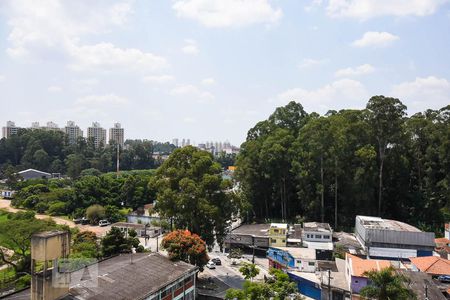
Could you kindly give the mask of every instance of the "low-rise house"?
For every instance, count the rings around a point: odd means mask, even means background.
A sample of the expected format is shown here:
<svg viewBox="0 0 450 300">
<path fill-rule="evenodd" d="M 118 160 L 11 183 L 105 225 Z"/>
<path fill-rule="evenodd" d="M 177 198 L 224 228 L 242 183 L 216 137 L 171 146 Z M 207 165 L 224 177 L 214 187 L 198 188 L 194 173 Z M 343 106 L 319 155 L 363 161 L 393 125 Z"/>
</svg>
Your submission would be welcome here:
<svg viewBox="0 0 450 300">
<path fill-rule="evenodd" d="M 154 237 L 158 236 L 162 234 L 161 227 L 158 227 L 150 226 L 147 224 L 139 224 L 122 222 L 118 222 L 113 224 L 112 223 L 111 227 L 115 227 L 120 229 L 126 236 L 128 235 L 130 230 L 134 230 L 137 232 L 137 236 L 140 237 Z"/>
<path fill-rule="evenodd" d="M 355 223 L 355 233 L 358 240 L 369 257 L 376 258 L 391 259 L 393 260 L 401 258 L 407 259 L 411 257 L 431 256 L 435 247 L 435 234 L 432 232 L 423 232 L 415 227 L 405 223 L 393 220 L 384 219 L 377 217 L 357 216 Z"/>
<path fill-rule="evenodd" d="M 270 224 L 243 224 L 238 227 L 232 230 L 226 237 L 224 242 L 225 248 L 228 250 L 236 248 L 240 248 L 249 251 L 249 250 L 253 251 L 253 247 L 255 247 L 256 251 L 262 254 L 266 252 L 269 247 L 269 230 Z"/>
<path fill-rule="evenodd" d="M 269 229 L 269 239 L 270 237 L 269 244 L 270 246 L 279 247 L 286 247 L 287 243 L 288 233 L 288 226 L 287 224 L 277 223 L 271 223 Z"/>
<path fill-rule="evenodd" d="M 303 272 L 315 272 L 317 267 L 316 254 L 315 249 L 303 248 L 277 247 L 270 247 L 267 252 L 267 257 L 269 261 L 269 267 L 286 270 L 290 269 L 297 270 Z"/>
<path fill-rule="evenodd" d="M 18 172 L 18 176 L 19 175 L 24 179 L 22 180 L 37 179 L 48 179 L 52 178 L 52 174 L 34 169 L 28 169 Z"/>
<path fill-rule="evenodd" d="M 369 281 L 368 278 L 363 274 L 366 272 L 376 270 L 374 271 L 379 271 L 383 269 L 391 266 L 390 262 L 386 260 L 367 259 L 363 259 L 359 257 L 346 253 L 346 273 L 345 273 L 349 289 L 353 293 L 359 293 L 361 289 L 368 285 Z"/>
<path fill-rule="evenodd" d="M 403 275 L 407 280 L 407 287 L 415 293 L 417 297 L 417 300 L 443 300 L 447 299 L 442 292 L 439 287 L 430 275 L 421 272 L 417 272 L 406 270 L 397 270 L 397 273 Z"/>
<path fill-rule="evenodd" d="M 426 273 L 432 276 L 450 275 L 450 261 L 446 259 L 440 257 L 434 256 L 427 257 L 414 257 L 410 258 L 412 266 L 412 270 Z"/>
<path fill-rule="evenodd" d="M 11 190 L 1 190 L 0 193 L 0 197 L 7 199 L 12 199 L 14 197 L 15 191 Z"/>
</svg>

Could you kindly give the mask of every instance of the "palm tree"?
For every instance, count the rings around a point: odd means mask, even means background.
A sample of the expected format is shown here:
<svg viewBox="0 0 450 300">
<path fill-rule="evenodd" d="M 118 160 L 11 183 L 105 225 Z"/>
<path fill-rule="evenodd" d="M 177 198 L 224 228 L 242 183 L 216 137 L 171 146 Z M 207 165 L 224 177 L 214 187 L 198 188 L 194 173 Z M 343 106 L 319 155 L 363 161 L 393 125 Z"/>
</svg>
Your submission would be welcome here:
<svg viewBox="0 0 450 300">
<path fill-rule="evenodd" d="M 363 274 L 368 278 L 370 283 L 360 291 L 360 295 L 361 295 L 363 299 L 392 300 L 409 300 L 416 299 L 416 295 L 412 290 L 407 288 L 405 285 L 408 281 L 406 277 L 402 275 L 395 272 L 394 268 L 390 267 L 383 269 L 379 271 L 368 271 Z"/>
</svg>

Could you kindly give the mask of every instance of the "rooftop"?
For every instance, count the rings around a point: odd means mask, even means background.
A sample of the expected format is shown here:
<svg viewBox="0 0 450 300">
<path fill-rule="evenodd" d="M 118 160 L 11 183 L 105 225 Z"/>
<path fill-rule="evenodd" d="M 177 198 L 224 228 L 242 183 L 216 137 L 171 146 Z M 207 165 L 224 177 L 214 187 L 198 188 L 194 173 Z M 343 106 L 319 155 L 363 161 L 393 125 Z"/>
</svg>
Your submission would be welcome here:
<svg viewBox="0 0 450 300">
<path fill-rule="evenodd" d="M 145 224 L 132 223 L 122 222 L 116 222 L 118 223 L 114 223 L 110 226 L 115 227 L 124 227 L 136 229 L 143 229 L 145 228 Z M 160 227 L 151 226 L 148 226 L 147 229 L 156 229 Z"/>
<path fill-rule="evenodd" d="M 425 287 L 427 287 L 428 299 L 439 300 L 445 300 L 446 298 L 442 293 L 439 288 L 432 279 L 430 275 L 421 272 L 417 272 L 402 270 L 398 270 L 397 272 L 405 276 L 409 281 L 408 288 L 413 290 L 418 297 L 417 299 L 425 299 L 424 294 L 425 296 Z"/>
<path fill-rule="evenodd" d="M 289 253 L 295 258 L 305 259 L 314 260 L 316 259 L 316 253 L 315 249 L 306 248 L 290 247 L 272 247 L 280 250 L 285 251 Z"/>
<path fill-rule="evenodd" d="M 130 254 L 122 255 L 105 260 L 98 263 L 98 276 L 87 280 L 71 283 L 69 295 L 63 299 L 106 299 L 110 300 L 129 299 L 143 299 L 150 294 L 158 290 L 186 274 L 196 270 L 196 267 L 183 262 L 173 262 L 161 255 L 156 253 L 141 253 L 137 254 L 133 254 L 133 263 L 131 265 Z M 20 293 L 6 297 L 6 299 L 12 299 L 21 300 L 30 299 L 30 288 Z M 72 280 L 77 277 L 77 272 L 86 272 L 82 269 L 71 274 Z"/>
<path fill-rule="evenodd" d="M 310 231 L 327 232 L 331 232 L 331 228 L 329 224 L 328 223 L 310 222 L 305 222 L 303 225 L 304 230 Z"/>
<path fill-rule="evenodd" d="M 270 228 L 276 228 L 287 229 L 287 224 L 283 223 L 271 223 L 270 226 Z"/>
<path fill-rule="evenodd" d="M 381 260 L 363 259 L 353 255 L 346 253 L 346 260 L 350 261 L 351 267 L 351 275 L 354 276 L 361 277 L 365 277 L 364 274 L 366 272 L 373 271 L 371 270 L 379 271 L 385 268 L 387 268 L 391 266 L 390 262 L 385 260 Z"/>
<path fill-rule="evenodd" d="M 20 171 L 19 170 L 18 174 L 22 174 L 28 172 L 36 172 L 44 175 L 51 176 L 51 174 L 46 172 L 41 171 L 34 169 L 28 169 Z"/>
<path fill-rule="evenodd" d="M 433 275 L 450 275 L 450 261 L 446 259 L 440 257 L 434 256 L 429 256 L 427 257 L 414 257 L 410 258 L 412 264 L 413 264 L 422 272 L 427 273 Z"/>
<path fill-rule="evenodd" d="M 234 234 L 249 235 L 254 236 L 267 237 L 270 224 L 244 224 L 234 229 L 231 233 Z"/>
<path fill-rule="evenodd" d="M 437 247 L 448 245 L 450 244 L 450 240 L 446 238 L 436 238 L 435 241 Z"/>
<path fill-rule="evenodd" d="M 361 223 L 365 228 L 370 229 L 377 229 L 386 230 L 399 231 L 418 232 L 422 232 L 419 229 L 411 225 L 398 221 L 386 219 L 384 219 L 377 217 L 361 216 L 357 216 L 357 219 L 359 219 Z"/>
</svg>

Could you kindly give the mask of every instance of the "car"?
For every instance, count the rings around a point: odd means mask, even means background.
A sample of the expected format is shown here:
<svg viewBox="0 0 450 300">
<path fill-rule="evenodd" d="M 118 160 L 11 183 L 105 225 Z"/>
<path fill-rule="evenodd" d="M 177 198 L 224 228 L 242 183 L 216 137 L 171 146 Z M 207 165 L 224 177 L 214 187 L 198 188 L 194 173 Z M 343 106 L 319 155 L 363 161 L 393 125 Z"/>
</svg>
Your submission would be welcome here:
<svg viewBox="0 0 450 300">
<path fill-rule="evenodd" d="M 448 275 L 442 275 L 438 277 L 438 280 L 444 283 L 450 283 L 450 276 Z"/>
<path fill-rule="evenodd" d="M 220 258 L 216 257 L 217 258 L 214 258 L 210 261 L 214 262 L 215 265 L 221 265 L 221 261 Z"/>
<path fill-rule="evenodd" d="M 76 225 L 77 224 L 85 225 L 89 223 L 89 220 L 87 218 L 83 217 L 81 218 L 74 218 L 73 221 Z"/>
<path fill-rule="evenodd" d="M 209 261 L 206 265 L 207 268 L 211 269 L 215 269 L 215 265 L 213 261 Z"/>
<path fill-rule="evenodd" d="M 101 227 L 107 226 L 111 224 L 109 221 L 105 220 L 100 220 L 99 225 Z"/>
</svg>

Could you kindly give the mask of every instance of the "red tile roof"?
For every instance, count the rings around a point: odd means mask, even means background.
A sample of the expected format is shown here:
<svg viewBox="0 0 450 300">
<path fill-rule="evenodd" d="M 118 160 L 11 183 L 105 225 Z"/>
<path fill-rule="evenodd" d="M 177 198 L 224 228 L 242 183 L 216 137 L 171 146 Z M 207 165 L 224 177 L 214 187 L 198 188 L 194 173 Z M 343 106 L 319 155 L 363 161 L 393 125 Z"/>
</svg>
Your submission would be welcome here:
<svg viewBox="0 0 450 300">
<path fill-rule="evenodd" d="M 421 271 L 432 275 L 450 275 L 450 261 L 446 259 L 440 257 L 434 256 L 430 256 L 428 257 L 418 257 L 410 258 L 411 262 Z"/>
<path fill-rule="evenodd" d="M 346 253 L 346 260 L 350 261 L 351 265 L 352 276 L 362 277 L 366 277 L 363 274 L 366 272 L 374 270 L 379 271 L 385 268 L 387 268 L 391 266 L 390 262 L 385 260 L 381 260 L 363 259 L 353 255 Z"/>
<path fill-rule="evenodd" d="M 436 247 L 440 247 L 450 244 L 450 240 L 446 238 L 437 238 L 435 239 Z"/>
</svg>

